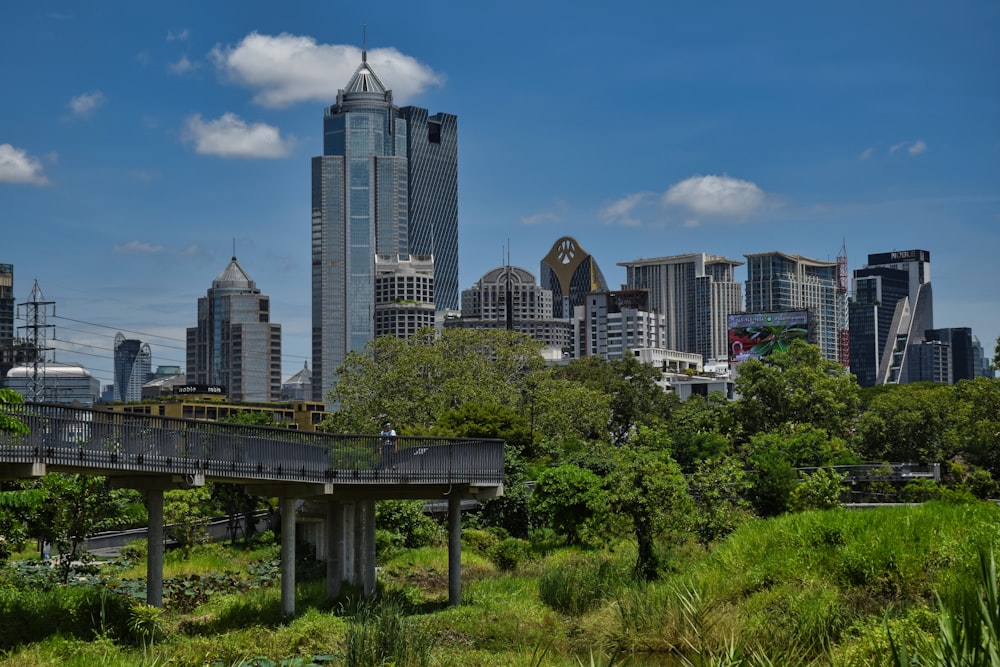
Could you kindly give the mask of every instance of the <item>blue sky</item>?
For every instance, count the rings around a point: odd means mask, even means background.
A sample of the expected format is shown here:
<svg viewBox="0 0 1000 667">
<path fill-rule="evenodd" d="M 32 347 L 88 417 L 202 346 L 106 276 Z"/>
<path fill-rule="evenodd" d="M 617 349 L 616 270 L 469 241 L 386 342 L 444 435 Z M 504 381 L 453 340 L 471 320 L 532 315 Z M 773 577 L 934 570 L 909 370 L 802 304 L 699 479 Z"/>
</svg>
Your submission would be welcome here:
<svg viewBox="0 0 1000 667">
<path fill-rule="evenodd" d="M 286 2 L 58 2 L 10 0 L 0 8 L 0 194 L 0 261 L 15 266 L 15 297 L 25 302 L 36 278 L 46 299 L 56 302 L 56 359 L 81 362 L 110 384 L 112 339 L 118 330 L 151 343 L 154 364 L 184 365 L 184 328 L 196 324 L 196 304 L 233 253 L 272 302 L 272 318 L 283 325 L 284 378 L 301 368 L 310 353 L 310 158 L 321 153 L 321 116 L 359 63 L 364 25 L 370 62 L 399 102 L 459 116 L 460 287 L 465 288 L 501 262 L 509 241 L 511 261 L 537 274 L 540 260 L 559 237 L 571 235 L 596 258 L 613 288 L 624 282 L 623 260 L 696 252 L 728 256 L 774 250 L 832 261 L 845 243 L 851 270 L 862 267 L 869 253 L 918 248 L 930 251 L 937 327 L 971 326 L 991 356 L 1000 326 L 1000 5 L 993 0 L 807 3 L 527 2 L 353 3 L 305 0 Z"/>
</svg>

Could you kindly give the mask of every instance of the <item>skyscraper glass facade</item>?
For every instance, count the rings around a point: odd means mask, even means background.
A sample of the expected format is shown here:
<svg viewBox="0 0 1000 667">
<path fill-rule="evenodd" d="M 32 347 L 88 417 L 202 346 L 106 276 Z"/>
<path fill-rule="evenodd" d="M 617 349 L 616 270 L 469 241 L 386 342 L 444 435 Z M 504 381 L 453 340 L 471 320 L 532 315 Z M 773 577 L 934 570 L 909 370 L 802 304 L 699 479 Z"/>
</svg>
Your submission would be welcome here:
<svg viewBox="0 0 1000 667">
<path fill-rule="evenodd" d="M 12 264 L 0 264 L 0 386 L 3 386 L 4 377 L 13 364 L 14 318 L 15 302 L 13 292 L 14 268 Z"/>
<path fill-rule="evenodd" d="M 842 304 L 846 296 L 839 291 L 838 262 L 826 262 L 778 252 L 747 254 L 746 311 L 751 313 L 790 310 L 808 310 L 811 327 L 815 333 L 815 342 L 819 347 L 824 358 L 831 361 L 838 361 L 838 315 L 842 309 Z"/>
<path fill-rule="evenodd" d="M 364 59 L 345 88 L 338 92 L 336 104 L 325 110 L 323 155 L 312 159 L 312 276 L 313 400 L 322 400 L 335 381 L 336 371 L 349 352 L 362 350 L 376 335 L 376 255 L 391 255 L 405 260 L 411 255 L 433 257 L 435 306 L 438 310 L 457 308 L 458 259 L 457 246 L 457 117 L 443 113 L 428 117 L 426 110 L 411 106 L 401 110 L 393 104 L 392 95 Z"/>
<path fill-rule="evenodd" d="M 149 380 L 151 373 L 151 353 L 149 345 L 135 339 L 127 339 L 120 333 L 116 335 L 114 347 L 114 400 L 118 402 L 136 402 L 142 400 L 142 387 Z"/>
<path fill-rule="evenodd" d="M 229 399 L 240 401 L 279 401 L 281 389 L 281 343 L 280 324 L 270 323 L 269 298 L 262 294 L 234 257 L 228 266 L 216 277 L 206 295 L 198 300 L 198 325 L 187 329 L 187 380 L 188 384 L 220 385 L 226 388 Z"/>
</svg>

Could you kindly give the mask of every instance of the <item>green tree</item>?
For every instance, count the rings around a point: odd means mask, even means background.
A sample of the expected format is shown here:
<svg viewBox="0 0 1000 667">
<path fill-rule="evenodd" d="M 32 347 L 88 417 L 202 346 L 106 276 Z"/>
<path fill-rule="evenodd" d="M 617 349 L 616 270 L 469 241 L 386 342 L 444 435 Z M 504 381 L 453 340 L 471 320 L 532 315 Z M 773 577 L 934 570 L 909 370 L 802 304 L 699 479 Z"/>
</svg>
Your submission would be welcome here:
<svg viewBox="0 0 1000 667">
<path fill-rule="evenodd" d="M 678 401 L 675 395 L 666 393 L 657 383 L 660 378 L 659 369 L 641 362 L 629 354 L 620 359 L 607 360 L 594 356 L 572 360 L 558 371 L 563 378 L 601 392 L 607 396 L 610 413 L 606 428 L 607 437 L 614 445 L 622 445 L 632 436 L 640 425 L 653 426 L 665 422 Z"/>
<path fill-rule="evenodd" d="M 694 504 L 693 529 L 700 544 L 706 547 L 729 534 L 754 517 L 751 505 L 747 499 L 751 484 L 740 461 L 732 456 L 719 459 L 703 459 L 698 461 L 693 472 L 688 478 L 688 488 Z"/>
<path fill-rule="evenodd" d="M 609 503 L 612 511 L 627 519 L 636 538 L 638 554 L 635 569 L 637 575 L 648 582 L 654 580 L 659 574 L 659 560 L 655 548 L 655 541 L 662 538 L 675 538 L 689 528 L 693 505 L 685 479 L 677 463 L 664 451 L 658 451 L 643 447 L 624 447 L 618 451 L 613 469 L 606 479 Z"/>
<path fill-rule="evenodd" d="M 898 385 L 875 394 L 858 420 L 854 440 L 854 448 L 863 459 L 871 461 L 912 462 L 941 462 L 953 456 L 958 450 L 955 431 L 951 428 L 953 415 L 958 411 L 953 388 L 948 385 L 920 383 Z"/>
<path fill-rule="evenodd" d="M 741 364 L 735 384 L 739 398 L 733 405 L 734 416 L 744 442 L 756 434 L 771 432 L 797 424 L 809 423 L 823 429 L 832 436 L 845 439 L 849 437 L 856 419 L 859 401 L 859 390 L 855 380 L 840 364 L 823 359 L 818 348 L 796 339 L 786 352 L 775 352 L 761 359 L 751 359 Z"/>
<path fill-rule="evenodd" d="M 984 469 L 990 473 L 993 479 L 1000 479 L 1000 379 L 992 378 L 978 378 L 971 380 L 961 381 L 953 387 L 955 401 L 953 408 L 948 414 L 954 435 L 954 446 L 968 462 Z"/>
<path fill-rule="evenodd" d="M 840 506 L 841 498 L 845 476 L 830 468 L 821 468 L 810 474 L 806 474 L 790 493 L 788 506 L 792 512 L 821 509 L 830 509 Z"/>
<path fill-rule="evenodd" d="M 537 524 L 550 527 L 558 534 L 565 537 L 569 544 L 580 544 L 585 541 L 588 529 L 601 520 L 606 507 L 607 499 L 603 491 L 600 478 L 592 471 L 573 465 L 562 465 L 542 472 L 537 479 L 529 501 L 531 515 Z"/>
<path fill-rule="evenodd" d="M 445 412 L 459 409 L 467 403 L 502 406 L 519 404 L 530 376 L 545 364 L 540 354 L 541 345 L 525 335 L 503 330 L 487 330 L 445 329 L 439 338 L 431 328 L 426 328 L 406 340 L 387 336 L 372 340 L 363 351 L 350 353 L 337 371 L 338 380 L 327 396 L 339 407 L 324 426 L 327 430 L 358 433 L 377 432 L 379 424 L 387 419 L 413 432 L 428 432 Z"/>
<path fill-rule="evenodd" d="M 14 550 L 20 548 L 28 538 L 27 518 L 33 513 L 35 507 L 44 500 L 43 494 L 36 489 L 26 489 L 22 482 L 0 482 L 0 563 L 6 561 Z M 0 388 L 0 444 L 17 443 L 16 435 L 28 433 L 28 426 L 8 412 L 15 412 L 18 405 L 22 404 L 23 398 L 20 394 L 10 389 Z"/>
<path fill-rule="evenodd" d="M 730 407 L 725 396 L 718 392 L 714 392 L 704 399 L 693 396 L 682 402 L 672 411 L 668 424 L 669 431 L 672 442 L 670 448 L 672 456 L 686 474 L 693 472 L 701 461 L 713 461 L 731 452 L 732 446 L 728 431 L 728 426 Z"/>
<path fill-rule="evenodd" d="M 86 539 L 104 530 L 119 529 L 145 521 L 145 513 L 137 491 L 113 488 L 107 478 L 93 475 L 48 473 L 34 483 L 35 488 L 42 492 L 43 500 L 34 510 L 31 526 L 32 535 L 51 544 L 59 554 L 59 573 L 64 584 L 68 579 L 74 562 L 88 559 L 82 548 Z"/>
<path fill-rule="evenodd" d="M 169 535 L 177 544 L 185 560 L 189 556 L 193 546 L 207 542 L 209 538 L 207 531 L 212 512 L 205 510 L 211 503 L 211 490 L 206 486 L 189 489 L 177 489 L 164 492 L 163 516 Z"/>
</svg>

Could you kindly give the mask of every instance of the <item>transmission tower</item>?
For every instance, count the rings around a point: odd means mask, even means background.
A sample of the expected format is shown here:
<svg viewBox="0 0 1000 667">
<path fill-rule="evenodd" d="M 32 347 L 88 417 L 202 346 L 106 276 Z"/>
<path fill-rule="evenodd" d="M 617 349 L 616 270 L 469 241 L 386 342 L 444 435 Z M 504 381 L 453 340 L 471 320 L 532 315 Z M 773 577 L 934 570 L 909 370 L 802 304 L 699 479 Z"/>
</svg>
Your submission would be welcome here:
<svg viewBox="0 0 1000 667">
<path fill-rule="evenodd" d="M 25 324 L 17 329 L 26 331 L 25 337 L 31 354 L 31 370 L 28 383 L 26 399 L 31 402 L 42 402 L 44 398 L 44 377 L 47 358 L 46 353 L 52 349 L 47 346 L 48 330 L 54 326 L 47 323 L 50 305 L 54 314 L 54 302 L 45 300 L 36 278 L 28 301 L 17 305 L 19 318 L 23 308 Z"/>
</svg>

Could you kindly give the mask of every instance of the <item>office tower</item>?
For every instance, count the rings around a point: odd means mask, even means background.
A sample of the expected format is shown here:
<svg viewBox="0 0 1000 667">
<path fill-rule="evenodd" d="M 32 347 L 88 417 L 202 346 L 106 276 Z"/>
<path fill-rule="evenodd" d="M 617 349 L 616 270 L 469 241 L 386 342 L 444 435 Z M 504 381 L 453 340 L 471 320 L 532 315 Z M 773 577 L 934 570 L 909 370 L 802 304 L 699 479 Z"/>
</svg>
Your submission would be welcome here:
<svg viewBox="0 0 1000 667">
<path fill-rule="evenodd" d="M 114 381 L 113 400 L 117 402 L 136 402 L 142 400 L 142 387 L 151 377 L 151 353 L 149 345 L 135 339 L 126 339 L 122 333 L 118 333 L 115 338 L 114 347 Z"/>
<path fill-rule="evenodd" d="M 622 359 L 626 353 L 636 353 L 640 350 L 663 348 L 664 316 L 650 311 L 649 290 L 594 291 L 586 296 L 582 323 L 585 348 L 579 356 L 599 356 L 605 359 Z"/>
<path fill-rule="evenodd" d="M 557 240 L 549 252 L 541 261 L 539 281 L 542 288 L 552 291 L 553 299 L 553 317 L 558 318 L 572 319 L 575 307 L 584 305 L 585 298 L 590 292 L 608 289 L 608 285 L 595 259 L 581 247 L 577 241 L 570 237 L 563 237 Z"/>
<path fill-rule="evenodd" d="M 704 253 L 692 253 L 674 256 L 635 260 L 617 264 L 626 268 L 626 287 L 630 289 L 646 289 L 650 291 L 650 309 L 665 317 L 665 340 L 663 344 L 667 349 L 699 354 L 707 361 L 727 357 L 727 316 L 743 310 L 742 285 L 735 280 L 734 270 L 744 262 Z"/>
<path fill-rule="evenodd" d="M 435 323 L 435 307 L 434 303 L 435 285 L 434 262 L 431 256 L 381 255 L 376 255 L 375 268 L 375 337 L 388 335 L 403 339 L 411 336 L 423 327 L 433 327 Z"/>
<path fill-rule="evenodd" d="M 413 255 L 434 256 L 434 302 L 438 311 L 453 310 L 459 308 L 458 217 L 458 167 L 457 116 L 441 112 L 429 117 L 427 109 L 409 106 L 401 109 L 407 128 L 409 244 L 409 253 Z"/>
<path fill-rule="evenodd" d="M 822 261 L 774 251 L 747 255 L 746 308 L 747 313 L 768 313 L 790 310 L 807 310 L 814 343 L 819 346 L 822 356 L 829 361 L 838 361 L 839 314 L 846 295 L 839 290 L 839 271 L 838 262 Z"/>
<path fill-rule="evenodd" d="M 972 333 L 971 327 L 957 327 L 955 328 L 927 329 L 924 333 L 924 340 L 928 342 L 934 341 L 948 344 L 950 348 L 950 369 L 951 383 L 956 383 L 962 380 L 971 380 L 980 375 L 981 362 L 977 358 L 982 356 L 981 349 L 977 356 L 976 349 L 978 343 Z"/>
<path fill-rule="evenodd" d="M 525 334 L 547 346 L 555 348 L 568 355 L 573 351 L 573 328 L 570 320 L 553 318 L 553 292 L 538 285 L 534 275 L 520 267 L 506 265 L 491 269 L 469 288 L 461 292 L 461 317 L 444 321 L 446 328 L 497 329 L 507 329 Z"/>
<path fill-rule="evenodd" d="M 14 273 L 12 264 L 0 264 L 0 386 L 4 386 L 4 379 L 8 371 L 12 368 L 14 361 L 14 320 L 15 302 L 13 292 L 13 285 Z"/>
<path fill-rule="evenodd" d="M 854 296 L 849 308 L 851 357 L 850 370 L 857 378 L 859 385 L 864 387 L 908 381 L 905 366 L 906 342 L 916 343 L 923 340 L 924 331 L 933 327 L 933 315 L 929 252 L 920 249 L 870 254 L 866 266 L 854 272 Z"/>
<path fill-rule="evenodd" d="M 187 384 L 225 386 L 229 399 L 237 401 L 279 401 L 281 386 L 281 326 L 270 322 L 269 298 L 262 293 L 233 256 L 228 266 L 214 279 L 206 297 L 198 298 L 198 325 L 187 329 Z"/>
<path fill-rule="evenodd" d="M 457 163 L 457 117 L 445 113 L 428 116 L 426 110 L 415 107 L 397 108 L 390 92 L 372 70 L 363 51 L 362 61 L 345 88 L 338 91 L 336 103 L 326 110 L 323 122 L 323 155 L 312 159 L 312 312 L 313 400 L 322 400 L 335 381 L 337 369 L 350 351 L 361 351 L 375 336 L 376 255 L 407 256 L 411 254 L 434 257 L 435 303 L 437 310 L 456 309 L 458 272 Z"/>
</svg>

